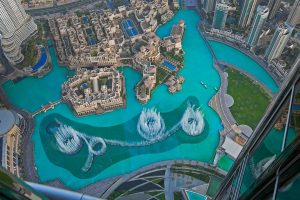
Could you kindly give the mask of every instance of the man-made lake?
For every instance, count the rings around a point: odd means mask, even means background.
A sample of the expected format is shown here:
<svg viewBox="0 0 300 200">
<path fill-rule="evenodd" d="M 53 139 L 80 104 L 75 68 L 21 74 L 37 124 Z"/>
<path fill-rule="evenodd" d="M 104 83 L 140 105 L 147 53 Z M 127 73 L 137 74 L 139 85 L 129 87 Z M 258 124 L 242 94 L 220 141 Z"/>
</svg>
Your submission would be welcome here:
<svg viewBox="0 0 300 200">
<path fill-rule="evenodd" d="M 141 78 L 137 72 L 124 66 L 124 72 L 127 95 L 127 107 L 101 115 L 91 115 L 77 118 L 66 104 L 60 104 L 48 112 L 39 114 L 35 118 L 35 127 L 32 139 L 34 144 L 34 156 L 38 174 L 42 182 L 50 181 L 58 178 L 70 188 L 77 189 L 103 179 L 131 172 L 149 164 L 165 160 L 188 159 L 212 163 L 219 140 L 219 131 L 222 127 L 221 122 L 216 112 L 208 106 L 208 102 L 217 92 L 213 89 L 220 86 L 220 78 L 212 63 L 212 57 L 197 29 L 197 25 L 200 19 L 196 12 L 189 10 L 180 10 L 170 21 L 159 28 L 156 33 L 161 37 L 169 36 L 172 26 L 180 20 L 184 20 L 186 27 L 183 43 L 183 48 L 185 52 L 185 58 L 184 67 L 180 73 L 185 79 L 182 90 L 175 94 L 170 94 L 165 86 L 160 86 L 153 92 L 152 99 L 145 105 L 140 104 L 135 97 L 134 87 Z M 67 155 L 60 152 L 54 138 L 50 131 L 56 121 L 66 125 L 87 136 L 101 137 L 103 139 L 131 143 L 136 143 L 144 140 L 137 132 L 138 117 L 144 108 L 154 108 L 159 112 L 165 123 L 166 132 L 171 131 L 172 127 L 178 124 L 189 104 L 199 108 L 204 114 L 205 128 L 202 134 L 198 136 L 189 136 L 181 128 L 162 141 L 149 145 L 136 147 L 107 145 L 106 152 L 100 156 L 95 156 L 90 169 L 86 173 L 82 169 L 90 153 L 85 142 L 76 155 Z M 68 73 L 66 68 L 58 66 L 54 50 L 50 47 L 50 52 L 53 68 L 49 74 L 42 78 L 26 78 L 16 83 L 8 81 L 3 86 L 10 100 L 16 105 L 30 112 L 38 110 L 40 106 L 57 100 L 61 98 L 61 84 L 67 79 Z M 273 93 L 278 89 L 274 81 L 262 67 L 246 55 L 233 48 L 217 42 L 211 42 L 212 46 L 220 60 L 233 64 L 251 74 L 266 85 Z M 200 84 L 201 80 L 208 85 L 207 90 Z"/>
</svg>

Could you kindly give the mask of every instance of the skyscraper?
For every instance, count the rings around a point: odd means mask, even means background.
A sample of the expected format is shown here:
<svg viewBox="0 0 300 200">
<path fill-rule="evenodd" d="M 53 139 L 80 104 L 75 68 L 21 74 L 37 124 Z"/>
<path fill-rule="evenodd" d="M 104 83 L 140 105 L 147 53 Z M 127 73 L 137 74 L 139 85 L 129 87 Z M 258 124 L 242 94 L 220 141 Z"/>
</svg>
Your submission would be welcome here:
<svg viewBox="0 0 300 200">
<path fill-rule="evenodd" d="M 256 7 L 257 1 L 258 0 L 244 0 L 243 3 L 241 15 L 238 24 L 238 26 L 243 29 L 244 28 L 246 28 L 250 23 L 254 12 Z"/>
<path fill-rule="evenodd" d="M 1 41 L 1 45 L 3 49 L 4 54 L 9 61 L 9 62 L 13 64 L 17 64 L 23 61 L 24 57 L 21 52 L 21 47 L 22 43 L 37 31 L 37 27 L 30 15 L 27 15 L 19 0 L 0 0 L 0 25 Z"/>
<path fill-rule="evenodd" d="M 256 45 L 257 41 L 258 41 L 259 35 L 266 20 L 268 16 L 269 12 L 269 10 L 267 6 L 258 6 L 256 14 L 253 22 L 252 25 L 250 33 L 248 37 L 247 43 L 252 47 Z"/>
<path fill-rule="evenodd" d="M 184 0 L 182 1 L 183 7 L 184 8 L 188 9 L 192 9 L 196 7 L 197 7 L 198 3 L 198 0 Z"/>
<path fill-rule="evenodd" d="M 270 0 L 268 4 L 268 6 L 270 13 L 268 18 L 270 19 L 274 18 L 274 17 L 276 13 L 279 9 L 281 4 L 281 0 Z"/>
<path fill-rule="evenodd" d="M 291 24 L 293 26 L 297 26 L 295 25 L 300 24 L 300 0 L 295 0 L 294 5 L 293 3 L 292 9 L 288 17 L 287 22 Z"/>
<path fill-rule="evenodd" d="M 224 29 L 225 27 L 225 25 L 228 13 L 229 7 L 227 4 L 223 3 L 217 3 L 216 5 L 213 21 L 213 25 L 212 23 L 213 28 L 220 29 Z"/>
<path fill-rule="evenodd" d="M 214 10 L 216 3 L 217 0 L 204 0 L 203 8 L 206 13 L 212 12 Z"/>
<path fill-rule="evenodd" d="M 284 49 L 290 37 L 293 30 L 293 28 L 290 24 L 286 23 L 278 25 L 278 26 L 275 32 L 267 49 L 265 53 L 265 56 L 268 61 L 272 61 L 271 60 L 279 57 Z"/>
</svg>

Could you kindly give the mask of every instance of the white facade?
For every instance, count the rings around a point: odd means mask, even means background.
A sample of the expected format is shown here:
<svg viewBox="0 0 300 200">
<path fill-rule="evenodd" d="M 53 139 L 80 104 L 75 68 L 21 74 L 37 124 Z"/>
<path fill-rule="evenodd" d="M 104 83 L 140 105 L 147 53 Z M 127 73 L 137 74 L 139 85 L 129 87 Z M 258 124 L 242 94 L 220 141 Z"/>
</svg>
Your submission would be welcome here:
<svg viewBox="0 0 300 200">
<path fill-rule="evenodd" d="M 266 21 L 269 14 L 269 10 L 268 7 L 264 6 L 258 6 L 256 15 L 254 20 L 252 24 L 251 30 L 249 35 L 248 38 L 247 42 L 251 47 L 256 45 L 257 42 L 261 31 L 265 22 Z"/>
<path fill-rule="evenodd" d="M 241 15 L 238 24 L 239 27 L 241 28 L 245 28 L 250 25 L 251 20 L 256 7 L 257 1 L 258 0 L 244 0 Z"/>
<path fill-rule="evenodd" d="M 297 26 L 295 25 L 300 24 L 300 0 L 295 0 L 294 4 L 293 5 L 287 20 L 287 22 L 291 24 L 293 26 Z"/>
<path fill-rule="evenodd" d="M 0 23 L 1 43 L 4 53 L 8 60 L 13 64 L 17 64 L 23 61 L 24 57 L 21 52 L 21 46 L 24 41 L 37 31 L 37 27 L 30 15 L 27 15 L 19 0 L 0 0 Z"/>
<path fill-rule="evenodd" d="M 203 4 L 203 8 L 206 13 L 208 13 L 214 11 L 215 7 L 217 1 L 215 0 L 204 0 Z"/>
<path fill-rule="evenodd" d="M 275 32 L 267 49 L 265 53 L 265 56 L 268 61 L 272 61 L 271 60 L 279 57 L 284 49 L 290 37 L 293 30 L 293 26 L 292 28 L 288 23 L 286 23 L 278 26 Z"/>
</svg>

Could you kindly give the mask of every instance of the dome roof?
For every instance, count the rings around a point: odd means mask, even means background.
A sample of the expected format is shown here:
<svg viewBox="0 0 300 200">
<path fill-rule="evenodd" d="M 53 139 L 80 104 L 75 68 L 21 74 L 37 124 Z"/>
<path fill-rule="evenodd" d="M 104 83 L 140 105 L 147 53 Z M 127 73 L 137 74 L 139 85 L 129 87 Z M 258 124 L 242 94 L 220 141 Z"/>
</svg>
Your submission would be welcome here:
<svg viewBox="0 0 300 200">
<path fill-rule="evenodd" d="M 13 127 L 16 122 L 16 118 L 15 114 L 11 111 L 6 109 L 0 109 L 0 137 L 4 135 Z"/>
</svg>

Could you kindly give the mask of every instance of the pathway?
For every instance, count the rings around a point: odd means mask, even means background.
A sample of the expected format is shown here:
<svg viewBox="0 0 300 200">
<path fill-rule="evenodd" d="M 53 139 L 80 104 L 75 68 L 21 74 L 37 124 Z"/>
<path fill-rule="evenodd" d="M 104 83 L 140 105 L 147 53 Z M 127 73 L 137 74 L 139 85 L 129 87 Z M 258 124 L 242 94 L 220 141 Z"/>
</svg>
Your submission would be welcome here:
<svg viewBox="0 0 300 200">
<path fill-rule="evenodd" d="M 20 149 L 21 149 L 21 156 L 20 154 L 21 161 L 19 167 L 21 173 L 21 177 L 27 181 L 39 183 L 39 179 L 35 168 L 33 153 L 33 145 L 31 139 L 34 127 L 34 122 L 32 117 L 31 114 L 26 111 L 19 108 L 10 103 L 2 87 L 0 87 L 0 97 L 6 107 L 15 111 L 21 115 L 22 115 L 25 121 L 25 125 L 23 130 L 22 131 L 22 141 Z M 0 79 L 0 85 L 4 84 L 5 79 Z"/>
<path fill-rule="evenodd" d="M 42 112 L 46 112 L 51 109 L 54 109 L 56 105 L 57 105 L 63 102 L 63 101 L 64 100 L 60 99 L 54 102 L 49 102 L 48 104 L 44 105 L 42 105 L 40 109 L 36 111 L 32 114 L 32 117 L 34 117 Z"/>
<path fill-rule="evenodd" d="M 190 160 L 169 160 L 167 161 L 163 161 L 146 166 L 139 169 L 129 174 L 125 175 L 124 175 L 120 178 L 105 191 L 100 197 L 106 199 L 109 197 L 112 192 L 116 190 L 119 186 L 127 181 L 131 180 L 133 178 L 142 174 L 146 172 L 149 173 L 152 171 L 165 169 L 169 166 L 176 165 L 190 165 L 195 166 L 195 170 L 199 167 L 201 167 L 205 169 L 213 170 L 218 174 L 225 176 L 227 172 L 221 169 L 214 169 L 210 164 L 201 162 L 200 161 Z M 100 182 L 96 183 L 95 184 L 95 185 L 99 183 L 100 184 L 102 183 Z"/>
</svg>

